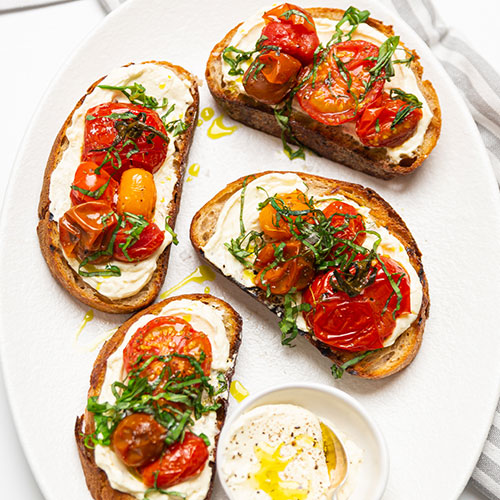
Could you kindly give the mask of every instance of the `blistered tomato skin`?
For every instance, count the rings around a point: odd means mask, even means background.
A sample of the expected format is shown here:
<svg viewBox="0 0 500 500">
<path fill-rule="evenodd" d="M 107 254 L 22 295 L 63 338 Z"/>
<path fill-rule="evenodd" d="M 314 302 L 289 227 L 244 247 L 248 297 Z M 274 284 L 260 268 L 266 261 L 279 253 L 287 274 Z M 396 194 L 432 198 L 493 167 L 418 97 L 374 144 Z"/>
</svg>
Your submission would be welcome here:
<svg viewBox="0 0 500 500">
<path fill-rule="evenodd" d="M 82 153 L 82 161 L 92 161 L 112 175 L 114 179 L 119 180 L 124 171 L 132 167 L 142 168 L 152 173 L 156 172 L 165 160 L 168 148 L 168 139 L 164 125 L 156 111 L 130 103 L 115 103 L 111 102 L 102 104 L 88 110 L 85 121 L 84 140 L 84 145 Z M 156 133 L 146 127 L 150 127 L 160 133 Z"/>
<path fill-rule="evenodd" d="M 107 249 L 118 221 L 117 220 L 110 205 L 102 201 L 91 201 L 74 206 L 65 213 L 59 222 L 59 237 L 62 248 L 66 255 L 71 258 L 76 258 L 81 261 L 93 254 Z M 98 259 L 94 259 L 92 263 L 101 263 L 111 259 L 111 255 L 103 255 Z"/>
<path fill-rule="evenodd" d="M 152 220 L 154 214 L 157 196 L 156 188 L 153 176 L 149 171 L 138 168 L 131 168 L 123 173 L 118 190 L 117 211 L 119 214 L 130 213 L 143 216 L 147 220 Z"/>
<path fill-rule="evenodd" d="M 73 205 L 78 205 L 83 203 L 97 200 L 106 202 L 112 207 L 116 207 L 118 184 L 107 172 L 103 170 L 98 174 L 94 172 L 99 166 L 93 162 L 82 162 L 77 168 L 70 193 L 70 197 Z M 85 191 L 91 192 L 92 195 L 85 194 Z M 98 190 L 104 189 L 101 194 Z"/>
<path fill-rule="evenodd" d="M 113 251 L 113 257 L 119 261 L 128 262 L 137 262 L 145 260 L 160 248 L 164 240 L 165 235 L 155 223 L 151 222 L 146 226 L 140 234 L 138 239 L 129 246 L 126 246 L 130 235 L 126 233 L 131 232 L 132 226 L 131 222 L 126 222 L 124 227 L 120 228 L 116 235 Z"/>
<path fill-rule="evenodd" d="M 394 329 L 398 317 L 405 313 L 410 313 L 410 280 L 404 269 L 394 260 L 385 256 L 380 257 L 395 282 L 399 284 L 402 298 L 398 312 L 396 309 L 398 300 L 388 279 L 380 264 L 376 264 L 377 271 L 373 283 L 365 287 L 358 295 L 351 297 L 345 292 L 333 289 L 332 284 L 336 283 L 335 270 L 331 270 L 318 276 L 303 295 L 303 301 L 311 305 L 311 310 L 304 314 L 307 323 L 317 339 L 333 348 L 356 352 L 382 348 L 384 340 L 390 336 Z"/>
<path fill-rule="evenodd" d="M 356 132 L 361 142 L 365 145 L 373 147 L 396 147 L 401 145 L 414 135 L 417 129 L 423 114 L 420 108 L 413 109 L 404 119 L 397 124 L 393 125 L 395 119 L 398 113 L 411 105 L 400 99 L 391 99 L 388 93 L 383 92 L 375 102 L 366 107 L 356 122 Z"/>
<path fill-rule="evenodd" d="M 370 90 L 366 91 L 366 86 L 371 79 L 370 69 L 375 65 L 379 50 L 377 46 L 369 42 L 358 40 L 353 40 L 334 44 L 322 64 L 318 66 L 314 83 L 311 74 L 311 67 L 305 68 L 299 76 L 300 81 L 309 76 L 307 82 L 297 93 L 297 98 L 302 109 L 314 119 L 327 125 L 335 126 L 355 119 L 364 108 L 379 97 L 384 85 L 384 81 L 381 77 L 372 83 Z"/>
<path fill-rule="evenodd" d="M 243 78 L 243 84 L 247 94 L 266 104 L 276 104 L 282 101 L 295 84 L 297 80 L 297 75 L 301 68 L 301 63 L 296 59 L 286 54 L 271 51 L 259 56 L 254 64 L 249 67 Z"/>
<path fill-rule="evenodd" d="M 201 360 L 201 353 L 204 352 L 204 360 L 200 363 L 205 375 L 209 374 L 212 361 L 212 350 L 210 341 L 204 333 L 194 330 L 190 324 L 180 318 L 169 316 L 164 316 L 152 320 L 135 333 L 123 351 L 124 369 L 126 373 L 135 368 L 140 359 L 144 362 L 152 356 L 167 356 L 175 353 L 192 356 Z M 187 359 L 173 357 L 169 363 L 172 373 L 180 373 L 183 377 L 193 373 L 194 369 Z M 153 379 L 159 375 L 165 366 L 163 361 L 155 360 L 145 369 L 145 375 Z"/>
<path fill-rule="evenodd" d="M 190 432 L 186 432 L 183 443 L 176 443 L 166 449 L 162 456 L 156 461 L 140 470 L 141 475 L 145 485 L 148 487 L 156 486 L 160 488 L 167 488 L 197 475 L 201 472 L 207 461 L 209 456 L 207 446 L 203 440 L 199 437 Z"/>
<path fill-rule="evenodd" d="M 323 212 L 327 218 L 331 218 L 330 225 L 334 227 L 338 227 L 339 231 L 334 234 L 336 238 L 346 239 L 360 245 L 362 245 L 366 238 L 366 234 L 364 233 L 365 227 L 362 217 L 352 205 L 339 201 L 334 201 L 324 209 Z"/>
<path fill-rule="evenodd" d="M 277 211 L 270 202 L 259 212 L 259 223 L 262 230 L 268 237 L 278 240 L 284 240 L 292 237 L 292 230 L 287 220 L 283 217 L 278 218 Z M 302 192 L 297 190 L 291 193 L 280 194 L 276 195 L 275 200 L 280 208 L 286 208 L 292 211 L 311 211 L 306 195 Z M 297 216 L 291 214 L 290 219 L 294 222 L 297 218 Z M 301 217 L 305 220 L 312 220 L 306 214 Z"/>
<path fill-rule="evenodd" d="M 284 53 L 294 57 L 299 60 L 302 64 L 307 65 L 312 63 L 314 58 L 314 53 L 319 44 L 319 39 L 317 35 L 313 18 L 303 9 L 295 5 L 289 4 L 283 4 L 266 12 L 263 17 L 267 25 L 263 28 L 262 35 L 268 38 L 263 43 L 263 45 L 278 46 Z M 301 15 L 291 13 L 292 10 L 301 13 Z"/>
<path fill-rule="evenodd" d="M 293 287 L 297 290 L 302 290 L 307 287 L 314 277 L 314 259 L 311 253 L 307 251 L 306 247 L 296 240 L 288 240 L 284 242 L 283 255 L 285 262 L 281 262 L 271 268 L 271 264 L 275 261 L 275 250 L 281 242 L 269 243 L 260 251 L 254 265 L 259 272 L 255 278 L 255 284 L 260 288 L 264 290 L 270 289 L 271 293 L 278 295 L 283 295 L 289 292 Z"/>
<path fill-rule="evenodd" d="M 167 430 L 161 425 L 150 415 L 142 413 L 134 413 L 121 420 L 111 436 L 111 447 L 124 464 L 130 467 L 139 467 L 147 465 L 160 457 L 164 447 L 167 434 Z"/>
</svg>

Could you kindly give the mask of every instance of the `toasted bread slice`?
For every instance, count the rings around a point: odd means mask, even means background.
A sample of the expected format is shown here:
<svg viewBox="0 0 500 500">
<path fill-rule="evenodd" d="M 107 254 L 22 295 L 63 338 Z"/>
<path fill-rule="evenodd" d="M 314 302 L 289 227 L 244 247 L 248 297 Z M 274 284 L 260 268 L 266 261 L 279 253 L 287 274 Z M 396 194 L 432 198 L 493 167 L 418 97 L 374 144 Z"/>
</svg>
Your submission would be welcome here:
<svg viewBox="0 0 500 500">
<path fill-rule="evenodd" d="M 231 366 L 225 374 L 228 390 L 230 385 L 241 340 L 241 328 L 242 324 L 240 316 L 230 305 L 218 298 L 205 294 L 187 294 L 170 298 L 153 305 L 135 315 L 124 323 L 117 331 L 110 340 L 104 344 L 95 362 L 90 378 L 89 398 L 100 394 L 105 377 L 108 359 L 123 343 L 129 329 L 133 327 L 137 320 L 147 314 L 158 314 L 167 303 L 184 299 L 203 303 L 210 306 L 221 313 L 229 345 L 229 357 L 232 361 Z M 116 490 L 112 488 L 105 472 L 97 466 L 94 456 L 94 450 L 85 446 L 85 436 L 95 431 L 95 425 L 93 415 L 86 410 L 84 414 L 77 418 L 75 428 L 75 437 L 82 466 L 90 493 L 95 500 L 135 500 L 134 496 Z M 219 433 L 215 438 L 215 449 L 208 465 L 211 469 L 211 478 L 205 500 L 210 498 L 215 476 L 215 457 Z M 217 412 L 217 425 L 220 432 L 226 415 L 227 405 L 227 397 L 221 395 L 218 400 L 222 405 Z"/>
<path fill-rule="evenodd" d="M 422 303 L 418 316 L 406 331 L 402 333 L 393 345 L 376 351 L 347 369 L 349 373 L 365 378 L 375 379 L 386 377 L 403 369 L 413 360 L 421 344 L 425 324 L 429 311 L 429 299 L 428 286 L 421 260 L 421 254 L 414 239 L 404 222 L 391 206 L 372 190 L 359 185 L 303 173 L 291 172 L 279 172 L 283 173 L 293 173 L 301 177 L 309 189 L 308 193 L 316 198 L 343 195 L 360 205 L 370 208 L 370 215 L 379 227 L 384 227 L 402 243 L 419 278 L 422 286 Z M 207 203 L 196 213 L 192 221 L 190 235 L 193 246 L 208 263 L 214 265 L 205 257 L 203 249 L 215 231 L 218 218 L 226 202 L 233 194 L 242 189 L 245 178 L 257 178 L 272 172 L 263 172 L 241 178 L 230 184 Z M 334 349 L 318 340 L 309 332 L 299 332 L 324 355 L 339 367 L 345 363 L 361 354 Z M 272 301 L 266 297 L 266 292 L 257 287 L 247 288 L 230 276 L 225 276 L 281 317 L 283 312 L 282 301 L 278 296 L 271 296 Z"/>
<path fill-rule="evenodd" d="M 166 275 L 170 246 L 169 244 L 158 258 L 156 268 L 148 283 L 134 295 L 120 299 L 111 299 L 101 294 L 94 288 L 85 282 L 68 264 L 60 245 L 58 225 L 50 211 L 50 191 L 51 177 L 69 143 L 66 132 L 71 123 L 76 110 L 83 104 L 85 99 L 105 77 L 103 77 L 91 85 L 86 94 L 79 101 L 63 125 L 53 145 L 46 167 L 38 211 L 39 221 L 37 229 L 41 251 L 53 276 L 74 297 L 94 308 L 108 313 L 124 313 L 131 312 L 144 308 L 154 301 L 162 286 Z M 194 76 L 183 68 L 167 62 L 148 61 L 140 64 L 151 63 L 164 66 L 172 71 L 188 84 L 193 101 L 185 113 L 184 120 L 187 126 L 186 131 L 175 138 L 175 149 L 173 161 L 173 168 L 176 181 L 171 199 L 168 204 L 169 225 L 174 227 L 180 202 L 185 168 L 197 120 L 199 104 L 198 84 Z"/>
<path fill-rule="evenodd" d="M 422 80 L 423 69 L 415 51 L 406 50 L 415 56 L 410 67 L 416 77 L 417 83 L 433 115 L 425 133 L 422 143 L 411 157 L 404 157 L 397 164 L 388 156 L 386 148 L 381 147 L 377 148 L 365 146 L 340 126 L 327 126 L 313 119 L 303 112 L 292 110 L 289 121 L 292 132 L 301 143 L 324 157 L 343 164 L 349 167 L 380 178 L 388 179 L 414 172 L 428 156 L 436 144 L 441 131 L 441 112 L 437 95 L 430 81 Z M 282 131 L 274 115 L 274 108 L 262 103 L 245 93 L 241 93 L 227 85 L 223 78 L 222 51 L 229 46 L 241 23 L 230 31 L 212 50 L 206 66 L 206 79 L 210 90 L 215 100 L 230 117 L 254 128 L 280 138 Z M 325 18 L 337 21 L 343 16 L 344 10 L 325 8 L 311 8 L 306 10 L 314 17 Z M 369 18 L 366 23 L 389 37 L 395 35 L 392 26 L 387 26 L 375 19 Z"/>
</svg>

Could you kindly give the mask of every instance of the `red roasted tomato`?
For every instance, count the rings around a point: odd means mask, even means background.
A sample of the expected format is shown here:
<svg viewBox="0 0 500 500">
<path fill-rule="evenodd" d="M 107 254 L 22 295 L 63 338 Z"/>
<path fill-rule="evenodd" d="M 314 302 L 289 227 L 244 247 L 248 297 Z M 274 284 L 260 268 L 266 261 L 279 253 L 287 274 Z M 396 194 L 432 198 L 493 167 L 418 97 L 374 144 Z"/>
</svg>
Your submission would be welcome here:
<svg viewBox="0 0 500 500">
<path fill-rule="evenodd" d="M 332 286 L 336 281 L 333 269 L 316 277 L 313 283 L 303 295 L 303 301 L 311 305 L 311 310 L 305 314 L 306 322 L 318 339 L 333 348 L 356 352 L 382 348 L 384 340 L 390 336 L 394 329 L 396 320 L 392 317 L 397 305 L 397 298 L 386 275 L 379 263 L 376 263 L 377 270 L 374 282 L 364 288 L 360 294 L 352 297 L 342 291 L 335 291 Z M 402 299 L 399 311 L 395 313 L 396 318 L 410 311 L 410 282 L 408 276 L 402 267 L 395 261 L 384 255 L 381 259 L 397 284 L 400 278 L 399 287 L 402 294 Z"/>
<path fill-rule="evenodd" d="M 383 92 L 377 100 L 365 108 L 356 123 L 356 132 L 361 142 L 367 146 L 376 147 L 395 147 L 401 145 L 414 134 L 423 115 L 421 108 L 414 109 L 398 123 L 393 125 L 396 115 L 410 105 L 409 103 L 400 99 L 392 99 L 387 92 Z"/>
<path fill-rule="evenodd" d="M 279 53 L 275 51 L 270 51 L 258 56 L 254 64 L 251 65 L 243 77 L 243 84 L 247 93 L 263 103 L 270 104 L 276 104 L 280 102 L 296 83 L 296 78 L 301 68 L 301 63 L 293 57 L 284 53 Z M 265 66 L 260 67 L 261 63 Z"/>
<path fill-rule="evenodd" d="M 356 210 L 352 205 L 339 201 L 335 201 L 329 204 L 323 212 L 327 218 L 332 217 L 331 220 L 330 225 L 334 227 L 341 227 L 344 228 L 335 233 L 335 237 L 349 240 L 359 245 L 362 245 L 366 238 L 365 233 L 359 232 L 365 229 L 364 223 L 361 215 L 358 214 Z M 343 215 L 347 215 L 358 216 L 351 218 L 347 218 Z"/>
<path fill-rule="evenodd" d="M 365 107 L 376 99 L 382 91 L 384 80 L 380 78 L 376 79 L 368 92 L 366 92 L 366 87 L 371 77 L 369 70 L 375 65 L 379 50 L 377 46 L 369 42 L 360 40 L 352 40 L 333 45 L 325 60 L 318 66 L 314 86 L 312 76 L 307 82 L 297 93 L 297 97 L 302 109 L 314 119 L 327 125 L 337 125 L 354 119 Z M 302 81 L 311 71 L 311 67 L 305 68 L 298 79 Z"/>
<path fill-rule="evenodd" d="M 293 287 L 297 290 L 302 290 L 307 287 L 314 277 L 314 259 L 311 253 L 306 251 L 306 247 L 296 240 L 287 240 L 283 252 L 283 256 L 286 261 L 279 264 L 271 268 L 268 267 L 275 261 L 275 248 L 282 242 L 269 243 L 260 251 L 254 265 L 258 269 L 260 270 L 255 279 L 255 284 L 260 288 L 264 290 L 270 289 L 273 294 L 282 295 L 288 293 Z"/>
<path fill-rule="evenodd" d="M 130 467 L 138 467 L 146 465 L 159 458 L 163 450 L 167 433 L 167 429 L 158 423 L 153 416 L 143 413 L 134 413 L 127 416 L 119 422 L 111 437 L 111 447 L 121 460 L 125 464 Z"/>
<path fill-rule="evenodd" d="M 93 254 L 106 250 L 110 242 L 117 223 L 117 219 L 109 204 L 103 201 L 90 201 L 71 207 L 61 218 L 59 222 L 59 235 L 62 248 L 67 256 L 82 261 Z M 101 263 L 111 259 L 111 254 L 108 254 L 92 260 L 92 264 Z"/>
<path fill-rule="evenodd" d="M 86 202 L 98 200 L 106 202 L 112 207 L 116 207 L 118 184 L 105 170 L 101 170 L 99 174 L 95 174 L 95 169 L 99 166 L 95 163 L 91 162 L 82 162 L 77 168 L 70 193 L 70 197 L 73 204 L 76 205 Z M 104 188 L 103 193 L 97 193 L 100 188 Z M 92 192 L 93 194 L 89 195 L 82 191 Z"/>
<path fill-rule="evenodd" d="M 200 473 L 208 459 L 208 448 L 204 441 L 199 437 L 190 432 L 186 432 L 184 439 L 182 443 L 176 443 L 168 448 L 158 460 L 140 470 L 144 484 L 148 487 L 156 486 L 160 488 L 166 488 L 175 485 Z"/>
<path fill-rule="evenodd" d="M 209 375 L 212 358 L 212 350 L 210 341 L 206 335 L 193 329 L 189 323 L 180 318 L 171 316 L 163 316 L 150 321 L 133 335 L 123 352 L 124 368 L 127 373 L 134 368 L 140 356 L 142 356 L 142 361 L 146 361 L 150 356 L 167 356 L 174 353 L 192 356 L 199 359 L 203 351 L 205 358 L 201 365 L 205 374 Z M 188 360 L 174 357 L 169 364 L 173 375 L 178 373 L 185 377 L 195 371 Z M 145 375 L 154 380 L 159 376 L 166 363 L 155 359 L 145 370 Z"/>
<path fill-rule="evenodd" d="M 311 15 L 301 8 L 293 4 L 285 3 L 266 12 L 263 17 L 267 25 L 263 28 L 262 35 L 268 38 L 264 40 L 263 45 L 271 45 L 280 47 L 283 52 L 296 58 L 304 64 L 308 64 L 313 63 L 314 53 L 319 44 L 319 40 L 317 35 L 314 21 Z"/>
<path fill-rule="evenodd" d="M 84 144 L 82 155 L 82 161 L 93 161 L 109 173 L 116 173 L 112 176 L 119 181 L 122 172 L 130 167 L 142 168 L 153 173 L 159 168 L 166 158 L 168 146 L 168 139 L 164 125 L 156 111 L 130 103 L 115 103 L 111 102 L 102 104 L 88 110 L 85 121 Z"/>
<path fill-rule="evenodd" d="M 131 223 L 127 222 L 124 228 L 120 228 L 116 235 L 113 252 L 113 257 L 118 260 L 125 262 L 136 262 L 144 260 L 153 254 L 162 244 L 164 240 L 164 234 L 156 224 L 151 222 L 144 228 L 135 242 L 129 246 L 125 246 L 130 236 L 130 231 L 134 229 Z"/>
</svg>

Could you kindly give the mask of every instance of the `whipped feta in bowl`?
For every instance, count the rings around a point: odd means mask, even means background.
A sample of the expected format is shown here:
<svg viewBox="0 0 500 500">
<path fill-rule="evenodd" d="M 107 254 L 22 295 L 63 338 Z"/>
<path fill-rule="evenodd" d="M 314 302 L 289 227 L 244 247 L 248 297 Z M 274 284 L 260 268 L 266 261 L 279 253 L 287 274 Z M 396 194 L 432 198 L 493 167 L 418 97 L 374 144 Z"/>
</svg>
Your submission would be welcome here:
<svg viewBox="0 0 500 500">
<path fill-rule="evenodd" d="M 353 398 L 344 392 L 326 385 L 304 383 L 277 386 L 249 398 L 237 408 L 222 430 L 217 451 L 217 473 L 227 496 L 232 500 L 277 500 L 286 499 L 309 500 L 331 500 L 327 494 L 331 461 L 321 427 L 325 426 L 333 431 L 343 444 L 347 456 L 348 472 L 345 482 L 336 492 L 338 500 L 380 500 L 385 490 L 389 471 L 389 459 L 385 441 L 378 427 L 362 406 Z"/>
</svg>

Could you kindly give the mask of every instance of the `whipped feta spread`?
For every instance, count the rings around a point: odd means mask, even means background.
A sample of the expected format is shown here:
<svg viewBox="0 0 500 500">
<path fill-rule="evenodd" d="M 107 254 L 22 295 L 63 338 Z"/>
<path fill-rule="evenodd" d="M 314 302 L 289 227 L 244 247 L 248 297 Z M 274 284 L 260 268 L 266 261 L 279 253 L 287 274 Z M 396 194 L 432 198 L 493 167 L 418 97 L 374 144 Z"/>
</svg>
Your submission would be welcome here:
<svg viewBox="0 0 500 500">
<path fill-rule="evenodd" d="M 238 500 L 267 500 L 275 497 L 271 492 L 278 498 L 292 498 L 302 500 L 329 500 L 327 493 L 330 483 L 330 476 L 323 444 L 323 436 L 319 418 L 307 409 L 291 404 L 261 405 L 238 417 L 230 427 L 222 452 L 223 461 L 219 466 L 219 475 Z M 339 433 L 338 436 L 343 442 L 349 462 L 349 474 L 346 482 L 338 492 L 338 500 L 347 500 L 354 490 L 364 452 L 356 443 Z M 333 429 L 329 422 L 322 423 Z"/>
<path fill-rule="evenodd" d="M 241 189 L 228 198 L 222 209 L 213 234 L 202 249 L 206 258 L 221 270 L 226 276 L 230 276 L 247 288 L 254 287 L 254 274 L 246 268 L 228 251 L 224 244 L 238 237 L 240 233 L 240 223 Z M 396 320 L 395 328 L 392 333 L 384 342 L 384 346 L 392 345 L 395 341 L 413 322 L 418 316 L 422 301 L 422 286 L 415 270 L 411 264 L 409 257 L 403 244 L 385 228 L 378 225 L 370 215 L 370 209 L 366 207 L 360 207 L 356 202 L 340 195 L 335 195 L 334 198 L 354 206 L 362 216 L 367 230 L 375 231 L 380 235 L 381 241 L 377 250 L 378 254 L 387 256 L 398 262 L 405 270 L 410 280 L 410 312 L 401 314 Z M 307 185 L 298 175 L 291 173 L 269 173 L 247 183 L 245 193 L 242 219 L 246 231 L 254 230 L 260 232 L 259 214 L 258 205 L 266 200 L 268 196 L 290 193 L 296 190 L 302 191 L 309 197 L 313 196 L 317 203 L 317 208 L 324 208 L 332 199 L 324 201 L 317 197 L 314 192 L 310 192 Z M 309 330 L 301 313 L 297 318 L 297 327 L 304 332 Z M 371 234 L 367 234 L 364 246 L 370 249 L 377 237 Z M 300 293 L 298 298 L 300 302 Z"/>
<path fill-rule="evenodd" d="M 418 85 L 416 77 L 412 69 L 404 64 L 394 64 L 395 75 L 383 86 L 387 90 L 398 88 L 407 93 L 414 94 L 423 105 L 422 110 L 423 115 L 413 136 L 399 146 L 386 149 L 386 153 L 394 163 L 398 163 L 402 158 L 414 156 L 416 151 L 420 146 L 433 115 Z M 266 23 L 261 16 L 273 6 L 261 10 L 242 24 L 235 33 L 229 45 L 244 51 L 253 51 L 257 42 Z M 361 23 L 354 32 L 352 36 L 352 40 L 364 40 L 379 46 L 388 39 L 385 34 L 365 23 Z M 317 33 L 321 44 L 325 47 L 335 30 L 337 20 L 318 17 L 314 17 Z M 230 65 L 222 59 L 222 77 L 225 82 L 240 93 L 245 93 L 242 75 L 229 75 Z M 344 132 L 356 138 L 354 122 L 349 122 L 339 125 Z M 401 46 L 401 50 L 396 50 L 393 56 L 393 60 L 407 59 L 407 55 Z M 241 63 L 240 67 L 245 72 L 253 60 L 251 59 Z M 304 113 L 295 98 L 293 104 L 294 110 Z M 347 22 L 342 28 L 345 33 L 350 29 Z"/>
<path fill-rule="evenodd" d="M 70 192 L 76 170 L 80 163 L 84 139 L 85 116 L 90 108 L 106 102 L 129 102 L 128 98 L 121 92 L 96 87 L 75 111 L 66 133 L 68 144 L 51 177 L 49 197 L 50 201 L 50 211 L 56 223 L 71 206 Z M 160 102 L 167 97 L 168 105 L 163 109 L 157 110 L 161 116 L 170 106 L 175 105 L 173 112 L 169 116 L 169 120 L 183 119 L 187 110 L 193 101 L 190 91 L 190 82 L 181 78 L 168 68 L 160 64 L 146 63 L 117 68 L 104 78 L 100 85 L 123 86 L 139 83 L 145 87 L 147 95 L 154 97 Z M 148 258 L 140 262 L 120 262 L 112 259 L 109 264 L 119 266 L 122 276 L 105 276 L 79 277 L 101 294 L 111 299 L 121 299 L 135 295 L 148 283 L 156 268 L 157 259 L 168 245 L 172 242 L 172 237 L 168 232 L 164 232 L 165 238 L 160 248 Z M 167 133 L 170 139 L 166 158 L 164 162 L 154 174 L 154 178 L 157 192 L 157 199 L 153 221 L 160 229 L 164 229 L 168 205 L 173 197 L 173 191 L 178 178 L 173 164 L 176 141 L 182 140 L 182 135 L 175 139 L 171 133 Z M 79 261 L 68 257 L 63 253 L 68 263 L 78 274 Z M 105 266 L 94 265 L 97 270 Z"/>
<path fill-rule="evenodd" d="M 128 331 L 121 346 L 108 358 L 105 376 L 98 402 L 102 403 L 107 402 L 114 403 L 115 399 L 111 390 L 111 385 L 115 382 L 123 379 L 123 350 L 137 330 L 145 325 L 150 321 L 161 316 L 173 316 L 185 318 L 195 330 L 202 332 L 209 338 L 211 344 L 213 358 L 211 367 L 210 382 L 214 387 L 218 386 L 217 375 L 228 370 L 234 362 L 234 358 L 230 358 L 230 348 L 223 321 L 223 313 L 211 306 L 198 301 L 186 299 L 181 299 L 170 302 L 156 315 L 149 314 L 140 317 Z M 215 439 L 219 432 L 216 412 L 209 412 L 196 421 L 190 430 L 196 434 L 204 433 L 210 441 L 209 452 L 209 458 L 200 474 L 180 483 L 169 489 L 182 493 L 190 500 L 201 500 L 205 498 L 211 481 L 212 470 L 208 463 L 214 460 L 215 454 Z M 106 474 L 112 488 L 131 495 L 142 500 L 147 488 L 141 480 L 131 473 L 110 447 L 106 446 L 96 445 L 94 453 L 96 463 Z M 147 497 L 153 500 L 165 500 L 166 496 L 159 493 L 149 493 Z M 218 396 L 225 399 L 228 395 L 227 391 Z"/>
</svg>

